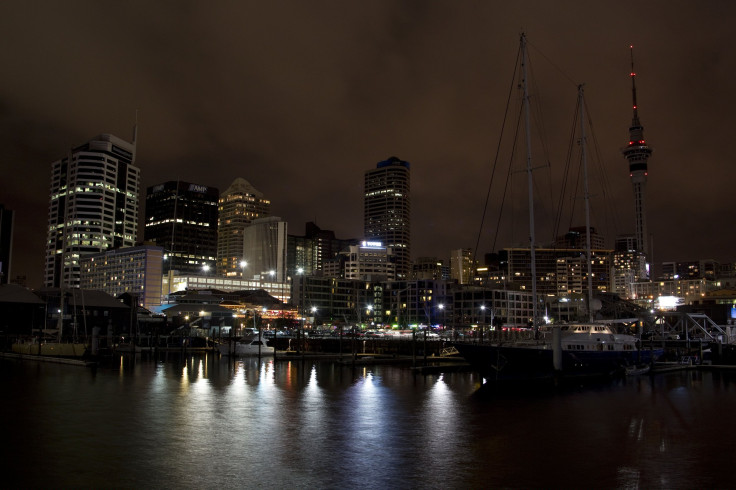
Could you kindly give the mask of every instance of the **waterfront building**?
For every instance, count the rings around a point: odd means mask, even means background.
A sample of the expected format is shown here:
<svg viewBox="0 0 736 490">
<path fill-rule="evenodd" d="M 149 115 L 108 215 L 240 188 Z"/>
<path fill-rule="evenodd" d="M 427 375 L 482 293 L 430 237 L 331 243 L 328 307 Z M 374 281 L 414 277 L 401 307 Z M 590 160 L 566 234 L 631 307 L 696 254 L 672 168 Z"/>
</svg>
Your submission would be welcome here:
<svg viewBox="0 0 736 490">
<path fill-rule="evenodd" d="M 78 287 L 80 278 L 80 260 L 83 256 L 102 252 L 111 248 L 132 246 L 136 244 L 139 206 L 138 199 L 140 180 L 140 170 L 135 165 L 135 137 L 132 144 L 110 134 L 102 134 L 70 151 L 68 156 L 52 163 L 44 280 L 45 287 Z"/>
<path fill-rule="evenodd" d="M 624 156 L 628 162 L 629 172 L 634 194 L 635 214 L 635 234 L 637 249 L 645 255 L 649 255 L 648 242 L 648 233 L 646 217 L 646 208 L 645 193 L 648 174 L 648 160 L 654 150 L 644 141 L 643 128 L 639 119 L 636 92 L 636 74 L 634 70 L 633 55 L 633 46 L 631 52 L 631 71 L 630 75 L 632 83 L 633 114 L 632 121 L 629 131 L 629 140 L 627 145 L 623 150 Z"/>
<path fill-rule="evenodd" d="M 127 293 L 135 297 L 138 305 L 150 309 L 161 304 L 162 294 L 162 269 L 164 249 L 158 246 L 145 245 L 132 247 L 113 249 L 83 257 L 81 261 L 80 283 L 82 288 L 103 291 L 114 297 Z"/>
<path fill-rule="evenodd" d="M 246 228 L 256 219 L 271 216 L 271 205 L 270 200 L 264 198 L 263 193 L 259 191 L 243 178 L 237 178 L 220 196 L 218 202 L 217 247 L 217 275 L 237 276 L 245 276 L 247 264 L 243 262 L 244 233 Z"/>
<path fill-rule="evenodd" d="M 13 241 L 14 211 L 5 208 L 3 204 L 0 204 L 0 284 L 9 284 L 11 279 L 12 245 Z"/>
<path fill-rule="evenodd" d="M 288 228 L 287 223 L 280 218 L 272 216 L 253 220 L 251 224 L 244 229 L 244 245 L 242 257 L 247 263 L 249 277 L 268 276 L 271 281 L 282 283 L 287 281 L 286 267 L 287 233 Z"/>
<path fill-rule="evenodd" d="M 172 294 L 174 295 L 187 291 L 219 290 L 220 291 L 231 292 L 251 290 L 263 290 L 274 298 L 278 298 L 281 302 L 286 303 L 290 301 L 290 286 L 270 280 L 271 276 L 267 274 L 263 279 L 259 277 L 247 278 L 197 274 L 181 274 L 173 273 L 163 275 L 162 282 L 162 303 L 168 303 Z"/>
<path fill-rule="evenodd" d="M 410 187 L 410 164 L 394 156 L 377 164 L 376 168 L 366 171 L 364 177 L 364 236 L 367 241 L 380 241 L 384 246 L 392 248 L 394 252 L 396 267 L 396 277 L 400 279 L 407 279 L 410 273 L 411 255 L 411 210 Z"/>
<path fill-rule="evenodd" d="M 183 274 L 196 274 L 210 268 L 213 275 L 217 251 L 217 208 L 219 193 L 217 188 L 181 181 L 169 181 L 147 188 L 144 234 L 144 241 L 163 247 L 166 251 L 164 273 L 175 270 Z"/>
</svg>

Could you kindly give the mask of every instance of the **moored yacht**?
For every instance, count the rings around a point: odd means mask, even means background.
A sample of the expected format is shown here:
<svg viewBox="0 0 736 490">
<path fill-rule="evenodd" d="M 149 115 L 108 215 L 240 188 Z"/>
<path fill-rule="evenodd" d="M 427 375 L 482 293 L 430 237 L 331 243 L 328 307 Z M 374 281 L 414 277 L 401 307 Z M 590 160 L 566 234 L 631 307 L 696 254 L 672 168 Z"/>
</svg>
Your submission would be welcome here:
<svg viewBox="0 0 736 490">
<path fill-rule="evenodd" d="M 222 355 L 238 357 L 257 356 L 273 356 L 275 352 L 275 348 L 268 345 L 266 340 L 259 335 L 255 335 L 232 341 L 225 341 L 217 344 L 218 349 Z"/>
<path fill-rule="evenodd" d="M 471 365 L 477 371 L 488 380 L 511 380 L 540 379 L 556 377 L 591 377 L 610 376 L 624 373 L 627 367 L 650 364 L 663 354 L 661 349 L 641 349 L 639 341 L 635 336 L 616 333 L 610 325 L 594 323 L 581 323 L 540 328 L 538 339 L 516 340 L 512 342 L 484 343 L 455 343 L 457 350 Z"/>
</svg>

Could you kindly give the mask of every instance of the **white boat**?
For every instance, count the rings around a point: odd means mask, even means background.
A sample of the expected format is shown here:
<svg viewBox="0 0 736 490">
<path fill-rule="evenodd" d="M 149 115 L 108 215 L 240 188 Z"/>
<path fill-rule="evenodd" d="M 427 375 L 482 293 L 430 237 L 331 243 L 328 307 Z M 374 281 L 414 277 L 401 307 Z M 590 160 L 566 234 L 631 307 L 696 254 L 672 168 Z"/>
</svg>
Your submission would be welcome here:
<svg viewBox="0 0 736 490">
<path fill-rule="evenodd" d="M 218 349 L 222 355 L 237 357 L 258 356 L 273 356 L 275 352 L 274 347 L 268 346 L 267 341 L 259 336 L 254 336 L 231 341 L 225 341 L 217 344 Z"/>
</svg>

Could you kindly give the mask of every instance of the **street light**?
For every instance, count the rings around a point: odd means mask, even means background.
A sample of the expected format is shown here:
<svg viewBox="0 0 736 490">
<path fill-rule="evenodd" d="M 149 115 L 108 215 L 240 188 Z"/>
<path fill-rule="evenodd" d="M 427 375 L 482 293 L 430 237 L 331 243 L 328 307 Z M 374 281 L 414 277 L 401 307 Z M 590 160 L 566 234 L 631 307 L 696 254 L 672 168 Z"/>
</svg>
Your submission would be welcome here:
<svg viewBox="0 0 736 490">
<path fill-rule="evenodd" d="M 239 263 L 239 264 L 241 268 L 241 278 L 244 278 L 245 270 L 245 269 L 247 266 L 247 261 L 243 260 L 242 259 Z"/>
<path fill-rule="evenodd" d="M 486 306 L 481 304 L 480 308 L 482 313 L 482 317 L 480 327 L 480 341 L 482 344 L 483 340 L 483 327 L 485 323 L 485 314 Z"/>
<path fill-rule="evenodd" d="M 207 274 L 210 268 L 209 264 L 206 264 L 206 263 L 202 265 L 202 269 L 205 275 Z"/>
</svg>

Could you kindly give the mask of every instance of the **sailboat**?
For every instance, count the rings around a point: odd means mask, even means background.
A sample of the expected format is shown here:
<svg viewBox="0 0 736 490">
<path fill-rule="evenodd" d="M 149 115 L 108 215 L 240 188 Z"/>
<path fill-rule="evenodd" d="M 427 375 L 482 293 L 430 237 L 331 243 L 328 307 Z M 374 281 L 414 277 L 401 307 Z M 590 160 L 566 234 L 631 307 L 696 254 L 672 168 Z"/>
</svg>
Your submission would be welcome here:
<svg viewBox="0 0 736 490">
<path fill-rule="evenodd" d="M 527 38 L 521 34 L 521 56 L 523 99 L 526 127 L 526 167 L 529 197 L 529 226 L 531 267 L 533 339 L 486 343 L 456 342 L 455 347 L 471 366 L 489 381 L 526 380 L 551 378 L 588 377 L 608 376 L 625 373 L 627 367 L 651 363 L 662 354 L 661 350 L 641 350 L 636 336 L 617 333 L 613 326 L 594 322 L 592 312 L 592 292 L 590 221 L 588 203 L 587 168 L 585 149 L 584 97 L 582 85 L 578 86 L 581 128 L 581 143 L 584 171 L 586 212 L 588 283 L 588 322 L 539 327 L 537 292 L 532 165 L 530 137 L 530 115 L 527 79 Z"/>
</svg>

